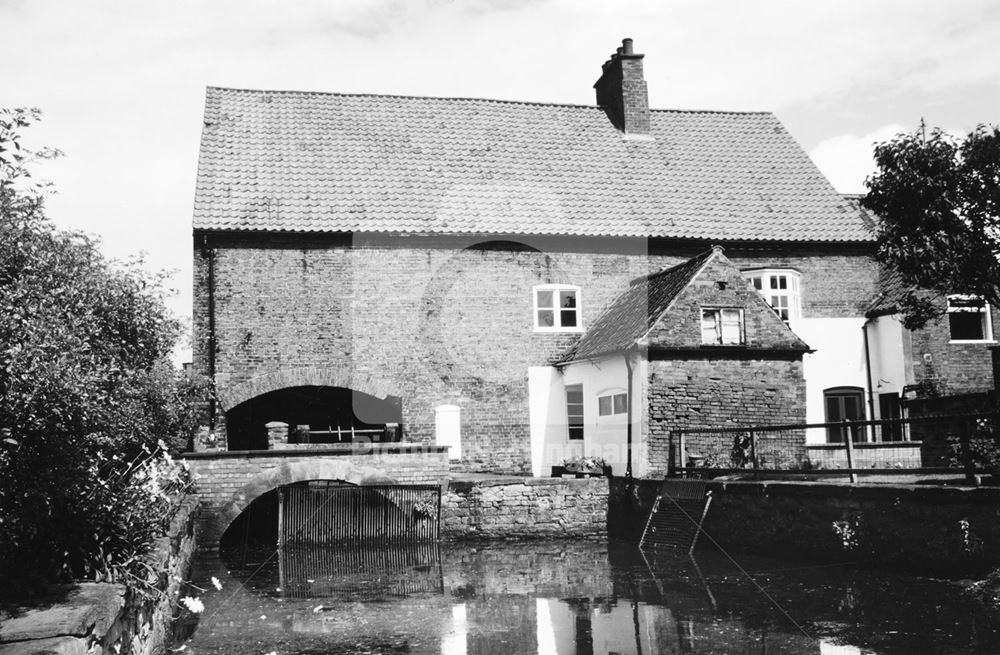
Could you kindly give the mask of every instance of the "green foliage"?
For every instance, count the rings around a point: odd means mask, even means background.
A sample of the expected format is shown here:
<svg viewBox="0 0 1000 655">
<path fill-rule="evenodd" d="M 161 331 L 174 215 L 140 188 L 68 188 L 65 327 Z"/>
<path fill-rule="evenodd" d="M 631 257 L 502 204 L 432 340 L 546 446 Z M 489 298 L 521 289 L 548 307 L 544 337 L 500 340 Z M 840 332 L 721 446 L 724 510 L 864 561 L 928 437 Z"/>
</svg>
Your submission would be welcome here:
<svg viewBox="0 0 1000 655">
<path fill-rule="evenodd" d="M 876 145 L 875 156 L 878 172 L 865 181 L 868 191 L 860 204 L 876 214 L 877 259 L 881 263 L 899 272 L 908 290 L 899 301 L 907 328 L 919 328 L 945 311 L 941 298 L 928 297 L 927 290 L 942 295 L 957 293 L 980 295 L 993 304 L 1000 304 L 1000 264 L 997 259 L 1000 248 L 1000 129 L 980 125 L 963 140 L 957 140 L 935 127 L 928 136 L 923 123 L 917 133 L 897 135 L 893 140 Z"/>
<path fill-rule="evenodd" d="M 43 187 L 28 185 L 26 168 L 33 156 L 20 143 L 20 131 L 37 118 L 37 111 L 0 110 L 0 433 L 0 573 L 17 577 L 0 583 L 9 592 L 30 579 L 41 582 L 127 571 L 127 563 L 150 544 L 162 513 L 153 510 L 163 498 L 146 488 L 136 464 L 183 446 L 194 433 L 198 403 L 208 387 L 204 381 L 190 379 L 172 370 L 167 360 L 180 328 L 164 307 L 163 276 L 144 273 L 140 261 L 121 266 L 103 259 L 94 240 L 80 234 L 59 232 L 44 215 Z"/>
</svg>

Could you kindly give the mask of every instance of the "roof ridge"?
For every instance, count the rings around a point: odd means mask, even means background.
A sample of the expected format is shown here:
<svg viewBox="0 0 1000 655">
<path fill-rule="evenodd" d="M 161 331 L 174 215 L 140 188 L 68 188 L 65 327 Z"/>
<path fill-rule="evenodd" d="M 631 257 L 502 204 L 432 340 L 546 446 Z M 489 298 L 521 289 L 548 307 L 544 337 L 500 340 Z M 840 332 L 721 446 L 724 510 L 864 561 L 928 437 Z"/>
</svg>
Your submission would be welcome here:
<svg viewBox="0 0 1000 655">
<path fill-rule="evenodd" d="M 588 109 L 603 110 L 601 106 L 572 103 L 568 103 L 477 97 L 453 96 L 440 96 L 401 94 L 366 93 L 358 92 L 313 91 L 280 89 L 249 89 L 208 85 L 205 90 L 225 91 L 254 94 L 276 94 L 310 96 L 357 97 L 423 100 L 432 100 L 493 103 L 515 105 L 546 106 L 568 107 Z"/>
<path fill-rule="evenodd" d="M 546 101 L 521 100 L 481 97 L 459 96 L 442 96 L 359 92 L 315 91 L 288 89 L 255 89 L 207 85 L 206 90 L 224 91 L 255 94 L 278 94 L 311 96 L 359 97 L 424 100 L 436 100 L 470 102 L 484 102 L 515 105 L 568 107 L 604 110 L 600 105 Z M 706 114 L 741 115 L 773 115 L 772 111 L 760 110 L 749 111 L 702 109 L 649 108 L 652 113 Z"/>
<path fill-rule="evenodd" d="M 637 277 L 630 281 L 629 286 L 631 287 L 644 281 L 650 281 L 656 278 L 670 273 L 682 267 L 689 266 L 702 259 L 706 259 L 716 252 L 722 253 L 724 250 L 720 245 L 713 245 L 709 249 L 670 267 L 641 276 Z"/>
</svg>

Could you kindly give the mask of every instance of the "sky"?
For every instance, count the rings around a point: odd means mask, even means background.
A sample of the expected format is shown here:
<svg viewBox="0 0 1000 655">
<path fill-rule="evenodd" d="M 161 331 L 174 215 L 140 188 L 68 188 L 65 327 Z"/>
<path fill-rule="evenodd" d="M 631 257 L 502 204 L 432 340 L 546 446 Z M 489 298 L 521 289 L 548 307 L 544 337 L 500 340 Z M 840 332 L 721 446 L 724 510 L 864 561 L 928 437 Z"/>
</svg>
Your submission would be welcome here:
<svg viewBox="0 0 1000 655">
<path fill-rule="evenodd" d="M 51 181 L 57 193 L 48 200 L 48 213 L 59 226 L 99 236 L 106 256 L 123 260 L 143 253 L 150 270 L 173 270 L 171 308 L 188 322 L 191 314 L 191 220 L 205 86 L 505 99 L 594 105 L 594 85 L 602 64 L 626 36 L 643 55 L 651 108 L 665 109 L 764 110 L 774 112 L 839 192 L 859 193 L 872 170 L 871 145 L 925 123 L 962 135 L 981 123 L 1000 124 L 1000 1 L 878 0 L 832 2 L 712 0 L 327 0 L 0 0 L 0 107 L 39 107 L 45 116 L 22 137 L 27 147 L 51 146 L 66 155 L 34 166 L 35 177 Z M 181 344 L 174 359 L 186 362 L 190 344 Z"/>
</svg>

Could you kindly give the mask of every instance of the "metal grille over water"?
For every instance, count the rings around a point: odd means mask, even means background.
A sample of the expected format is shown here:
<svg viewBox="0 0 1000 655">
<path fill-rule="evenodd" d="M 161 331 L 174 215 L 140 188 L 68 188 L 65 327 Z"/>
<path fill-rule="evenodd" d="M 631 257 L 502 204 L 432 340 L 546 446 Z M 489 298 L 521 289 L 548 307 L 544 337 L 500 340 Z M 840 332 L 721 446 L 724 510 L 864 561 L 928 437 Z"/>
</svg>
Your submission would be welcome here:
<svg viewBox="0 0 1000 655">
<path fill-rule="evenodd" d="M 321 481 L 284 486 L 279 489 L 279 510 L 278 547 L 293 546 L 373 543 L 383 545 L 416 543 L 439 540 L 441 489 L 436 485 L 372 485 L 356 486 L 336 482 Z"/>
</svg>

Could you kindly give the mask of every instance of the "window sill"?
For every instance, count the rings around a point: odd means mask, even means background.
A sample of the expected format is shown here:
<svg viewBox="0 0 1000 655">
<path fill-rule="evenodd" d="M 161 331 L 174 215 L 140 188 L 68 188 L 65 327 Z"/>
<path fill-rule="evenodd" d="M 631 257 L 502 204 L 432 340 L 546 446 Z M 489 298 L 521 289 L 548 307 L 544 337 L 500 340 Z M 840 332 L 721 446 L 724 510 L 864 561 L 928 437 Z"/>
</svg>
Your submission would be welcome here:
<svg viewBox="0 0 1000 655">
<path fill-rule="evenodd" d="M 535 333 L 582 333 L 585 331 L 582 327 L 572 328 L 549 328 L 535 327 L 534 330 Z"/>
<path fill-rule="evenodd" d="M 949 340 L 948 344 L 965 345 L 971 345 L 982 344 L 986 345 L 999 343 L 994 339 L 982 340 Z"/>
</svg>

